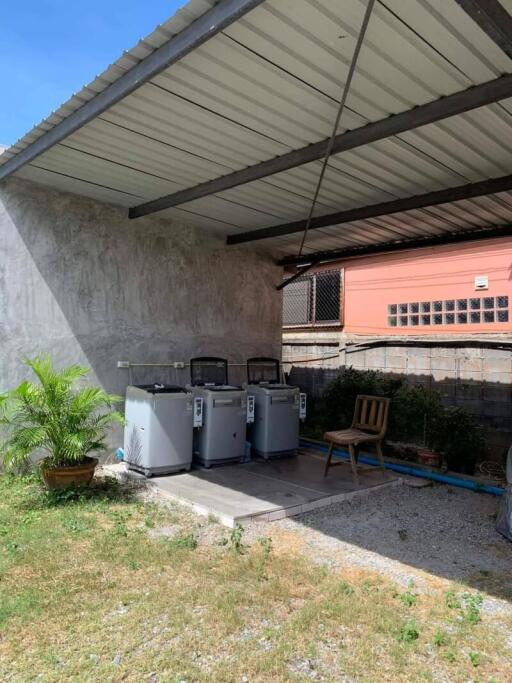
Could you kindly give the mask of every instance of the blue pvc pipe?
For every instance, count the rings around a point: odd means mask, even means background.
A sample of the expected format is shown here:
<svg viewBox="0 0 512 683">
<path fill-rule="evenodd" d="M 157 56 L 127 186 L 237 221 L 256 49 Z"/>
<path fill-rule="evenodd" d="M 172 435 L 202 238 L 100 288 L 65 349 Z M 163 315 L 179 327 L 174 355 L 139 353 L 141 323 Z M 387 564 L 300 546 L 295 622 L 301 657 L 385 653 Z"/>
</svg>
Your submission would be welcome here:
<svg viewBox="0 0 512 683">
<path fill-rule="evenodd" d="M 404 465 L 396 463 L 386 463 L 385 468 L 399 473 L 424 478 L 441 483 L 498 496 L 503 495 L 504 491 L 503 487 L 480 484 L 476 482 L 451 475 L 447 475 L 422 469 L 409 465 Z M 309 448 L 320 451 L 327 452 L 328 447 L 306 439 L 301 439 L 299 444 L 303 447 Z M 372 465 L 380 465 L 380 462 L 375 458 L 365 455 L 360 455 L 358 459 L 361 463 Z M 333 449 L 333 455 L 343 459 L 348 459 L 348 453 L 338 449 Z"/>
</svg>

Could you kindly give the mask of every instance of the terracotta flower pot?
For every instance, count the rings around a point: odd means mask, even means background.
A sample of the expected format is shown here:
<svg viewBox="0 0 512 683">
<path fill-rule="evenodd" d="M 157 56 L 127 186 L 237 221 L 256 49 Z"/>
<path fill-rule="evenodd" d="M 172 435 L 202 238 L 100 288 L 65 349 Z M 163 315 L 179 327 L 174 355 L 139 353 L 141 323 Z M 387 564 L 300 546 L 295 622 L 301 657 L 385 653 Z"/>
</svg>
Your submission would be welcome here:
<svg viewBox="0 0 512 683">
<path fill-rule="evenodd" d="M 95 469 L 98 464 L 98 459 L 87 456 L 85 462 L 79 465 L 68 466 L 64 467 L 45 467 L 44 461 L 41 467 L 42 477 L 47 488 L 51 490 L 66 488 L 72 486 L 85 486 L 89 485 L 93 478 Z"/>
<path fill-rule="evenodd" d="M 427 448 L 422 448 L 418 450 L 417 455 L 418 462 L 425 465 L 433 467 L 438 467 L 440 463 L 440 456 L 436 453 Z"/>
</svg>

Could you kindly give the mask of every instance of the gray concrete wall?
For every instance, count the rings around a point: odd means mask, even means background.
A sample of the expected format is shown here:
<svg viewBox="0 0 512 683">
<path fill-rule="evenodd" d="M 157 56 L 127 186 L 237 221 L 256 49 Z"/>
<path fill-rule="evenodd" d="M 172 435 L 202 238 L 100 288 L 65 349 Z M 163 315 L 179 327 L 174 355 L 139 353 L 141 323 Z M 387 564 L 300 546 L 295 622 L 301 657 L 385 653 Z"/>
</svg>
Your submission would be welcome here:
<svg viewBox="0 0 512 683">
<path fill-rule="evenodd" d="M 116 369 L 117 360 L 148 362 L 186 361 L 194 355 L 218 355 L 240 364 L 250 355 L 280 355 L 281 332 L 281 294 L 274 289 L 283 274 L 268 256 L 249 248 L 226 248 L 221 240 L 187 225 L 151 218 L 129 221 L 125 210 L 24 181 L 12 179 L 0 184 L 0 391 L 14 385 L 27 375 L 20 358 L 50 351 L 58 364 L 79 362 L 92 368 L 92 378 L 110 391 L 123 394 L 128 378 L 128 371 Z M 165 374 L 153 370 L 137 371 L 133 371 L 136 382 L 157 380 Z M 187 382 L 188 371 L 171 372 L 163 380 Z M 242 367 L 234 368 L 230 381 L 242 381 Z"/>
</svg>

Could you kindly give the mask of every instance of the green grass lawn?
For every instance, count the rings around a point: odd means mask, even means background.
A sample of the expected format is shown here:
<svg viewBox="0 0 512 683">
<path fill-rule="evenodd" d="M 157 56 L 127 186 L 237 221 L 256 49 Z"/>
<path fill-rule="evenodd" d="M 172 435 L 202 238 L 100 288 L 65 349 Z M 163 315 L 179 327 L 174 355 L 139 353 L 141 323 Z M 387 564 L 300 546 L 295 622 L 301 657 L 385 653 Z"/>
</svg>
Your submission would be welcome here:
<svg viewBox="0 0 512 683">
<path fill-rule="evenodd" d="M 246 541 L 243 535 L 222 529 L 214 519 L 197 518 L 179 507 L 160 507 L 120 488 L 114 480 L 99 480 L 91 490 L 58 496 L 46 494 L 36 477 L 20 478 L 0 475 L 0 681 L 230 681 L 462 681 L 512 681 L 512 665 L 505 641 L 507 624 L 496 625 L 495 618 L 482 613 L 479 596 L 460 585 L 445 593 L 419 594 L 412 584 L 404 590 L 376 575 L 356 570 L 342 575 L 310 561 L 289 543 L 264 537 Z M 168 536 L 156 533 L 161 527 L 171 530 Z"/>
</svg>

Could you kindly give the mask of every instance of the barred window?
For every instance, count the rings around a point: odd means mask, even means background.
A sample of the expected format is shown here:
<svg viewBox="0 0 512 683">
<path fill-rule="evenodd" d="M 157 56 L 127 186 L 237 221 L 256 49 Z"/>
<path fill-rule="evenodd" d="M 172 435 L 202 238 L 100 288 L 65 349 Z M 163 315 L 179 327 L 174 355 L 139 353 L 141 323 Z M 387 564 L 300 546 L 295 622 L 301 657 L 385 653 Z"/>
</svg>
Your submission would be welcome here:
<svg viewBox="0 0 512 683">
<path fill-rule="evenodd" d="M 330 270 L 305 275 L 286 286 L 283 291 L 283 326 L 287 327 L 339 325 L 342 319 L 340 314 L 342 277 L 340 270 Z"/>
<path fill-rule="evenodd" d="M 509 322 L 509 296 L 504 296 L 478 298 L 439 300 L 424 302 L 396 303 L 388 305 L 388 327 L 411 327 L 419 325 L 440 325 L 492 323 L 496 322 L 505 323 Z"/>
</svg>

